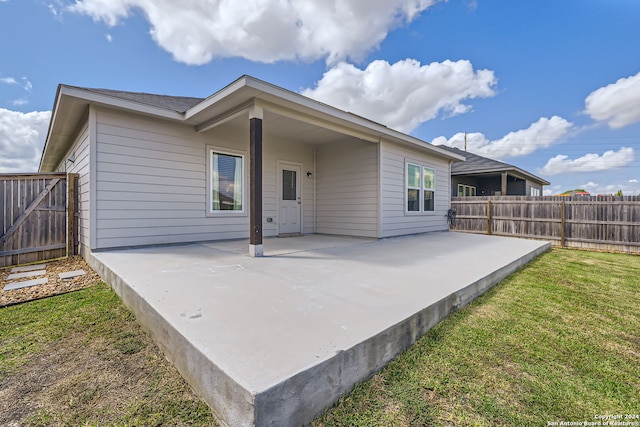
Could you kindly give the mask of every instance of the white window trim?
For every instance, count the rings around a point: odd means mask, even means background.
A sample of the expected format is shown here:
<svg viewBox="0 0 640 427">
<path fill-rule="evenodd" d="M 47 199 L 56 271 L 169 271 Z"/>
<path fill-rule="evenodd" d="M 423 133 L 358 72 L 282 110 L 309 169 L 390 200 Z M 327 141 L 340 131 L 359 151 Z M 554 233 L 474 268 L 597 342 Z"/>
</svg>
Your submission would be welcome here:
<svg viewBox="0 0 640 427">
<path fill-rule="evenodd" d="M 459 197 L 465 197 L 466 190 L 468 189 L 470 194 L 468 195 L 471 196 L 476 196 L 477 194 L 477 187 L 475 186 L 464 184 L 458 184 L 458 188 L 457 195 Z M 463 194 L 460 194 L 460 187 L 463 187 Z M 472 191 L 475 194 L 471 194 Z"/>
<path fill-rule="evenodd" d="M 404 183 L 403 187 L 404 189 L 404 212 L 405 216 L 426 216 L 435 215 L 438 207 L 436 200 L 436 190 L 437 184 L 436 182 L 437 168 L 431 165 L 417 161 L 405 159 L 404 176 L 403 175 Z M 416 187 L 409 187 L 407 179 L 409 165 L 420 167 L 420 188 Z M 419 189 L 420 193 L 419 200 L 419 211 L 408 211 L 408 189 Z M 424 194 L 425 190 L 434 192 L 434 209 L 431 211 L 424 211 Z M 424 188 L 424 167 L 433 170 L 434 174 L 433 181 L 433 188 Z"/>
<path fill-rule="evenodd" d="M 205 213 L 206 217 L 244 217 L 248 216 L 247 196 L 248 180 L 247 162 L 246 161 L 247 156 L 245 151 L 237 150 L 226 147 L 207 145 L 206 148 L 206 211 Z M 224 210 L 216 211 L 212 209 L 212 157 L 214 152 L 220 154 L 241 157 L 243 170 L 242 197 L 242 210 L 238 211 Z"/>
<path fill-rule="evenodd" d="M 436 175 L 436 170 L 434 167 L 422 165 L 421 172 L 421 178 L 422 178 L 421 182 L 423 194 L 421 202 L 422 211 L 426 213 L 435 213 L 436 207 L 435 199 L 436 191 L 435 187 Z M 427 190 L 433 192 L 433 210 L 428 210 L 430 211 L 425 210 L 424 203 L 424 196 Z M 433 173 L 433 181 L 432 183 L 433 187 L 428 188 L 424 187 L 424 169 L 430 169 Z"/>
</svg>

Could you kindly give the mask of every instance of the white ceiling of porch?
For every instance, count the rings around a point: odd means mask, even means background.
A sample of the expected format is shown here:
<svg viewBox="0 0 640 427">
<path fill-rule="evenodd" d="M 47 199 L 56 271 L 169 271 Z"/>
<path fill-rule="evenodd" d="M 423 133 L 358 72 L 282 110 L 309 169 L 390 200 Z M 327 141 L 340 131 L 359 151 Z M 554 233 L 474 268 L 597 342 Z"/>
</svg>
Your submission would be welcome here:
<svg viewBox="0 0 640 427">
<path fill-rule="evenodd" d="M 284 140 L 295 141 L 300 143 L 317 145 L 350 140 L 354 137 L 333 130 L 292 118 L 281 115 L 270 111 L 265 111 L 263 119 L 263 139 Z M 241 115 L 219 126 L 218 129 L 222 129 L 231 130 L 244 133 L 248 136 L 249 132 L 249 120 L 248 115 Z"/>
</svg>

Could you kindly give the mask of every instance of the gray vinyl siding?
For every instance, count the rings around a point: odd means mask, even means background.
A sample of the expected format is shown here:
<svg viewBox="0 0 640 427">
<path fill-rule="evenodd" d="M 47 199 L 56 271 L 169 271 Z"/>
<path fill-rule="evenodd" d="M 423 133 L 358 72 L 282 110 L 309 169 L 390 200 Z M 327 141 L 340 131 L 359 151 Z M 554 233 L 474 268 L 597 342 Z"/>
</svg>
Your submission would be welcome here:
<svg viewBox="0 0 640 427">
<path fill-rule="evenodd" d="M 324 145 L 317 147 L 316 158 L 317 171 L 316 178 L 316 233 L 346 235 L 366 237 L 378 237 L 378 148 L 376 144 L 351 139 L 343 142 Z"/>
<path fill-rule="evenodd" d="M 96 130 L 96 217 L 96 249 L 115 247 L 239 238 L 248 236 L 248 217 L 242 216 L 210 218 L 206 216 L 206 148 L 208 144 L 238 149 L 245 147 L 237 141 L 219 141 L 210 134 L 205 135 L 197 133 L 190 127 L 146 118 L 130 114 L 124 115 L 108 110 L 98 110 Z"/>
<path fill-rule="evenodd" d="M 538 189 L 540 192 L 540 196 L 544 195 L 543 194 L 542 185 L 532 182 L 527 180 L 526 183 L 525 194 L 523 195 L 528 196 L 532 195 L 531 194 L 531 189 L 534 188 Z"/>
<path fill-rule="evenodd" d="M 74 173 L 78 174 L 78 229 L 79 251 L 84 254 L 90 247 L 90 205 L 91 201 L 90 194 L 90 142 L 88 121 L 84 122 L 72 146 L 56 169 L 59 172 Z M 76 157 L 74 162 L 67 160 L 72 157 Z"/>
<path fill-rule="evenodd" d="M 129 246 L 243 238 L 249 237 L 249 140 L 249 134 L 222 126 L 206 133 L 196 133 L 192 127 L 129 114 L 125 115 L 111 110 L 98 110 L 96 129 L 96 249 Z M 244 173 L 245 213 L 241 215 L 223 216 L 207 216 L 206 195 L 207 181 L 206 160 L 210 146 L 241 151 L 245 156 Z M 313 147 L 293 141 L 271 141 L 263 138 L 263 234 L 267 236 L 277 235 L 277 191 L 275 181 L 277 160 L 287 160 L 303 164 L 303 170 L 313 169 Z M 303 206 L 303 232 L 313 232 L 313 183 L 303 171 L 303 192 L 305 199 Z M 271 224 L 266 222 L 267 217 L 275 218 Z"/>
<path fill-rule="evenodd" d="M 61 162 L 57 170 L 79 173 L 79 217 L 81 249 L 92 249 L 245 238 L 249 235 L 248 197 L 249 149 L 248 132 L 224 125 L 204 133 L 197 133 L 191 126 L 95 107 L 82 128 L 66 158 L 75 152 L 76 162 Z M 370 237 L 383 237 L 448 229 L 445 214 L 450 205 L 449 162 L 422 151 L 385 142 L 377 144 L 346 137 L 343 141 L 317 145 L 294 140 L 269 140 L 267 128 L 263 140 L 263 232 L 266 237 L 278 235 L 278 210 L 277 161 L 301 164 L 303 233 L 316 233 Z M 224 216 L 208 216 L 206 191 L 208 175 L 206 168 L 208 147 L 241 151 L 245 156 L 245 214 Z M 410 215 L 405 213 L 405 164 L 407 160 L 436 169 L 436 211 L 432 214 Z"/>
<path fill-rule="evenodd" d="M 381 179 L 382 183 L 381 194 L 381 237 L 386 237 L 435 231 L 448 230 L 446 214 L 450 206 L 450 172 L 448 160 L 433 156 L 421 151 L 383 141 L 381 145 Z M 413 163 L 433 168 L 436 172 L 435 197 L 435 211 L 431 213 L 410 214 L 405 212 L 406 194 L 406 187 L 405 166 L 406 162 Z"/>
</svg>

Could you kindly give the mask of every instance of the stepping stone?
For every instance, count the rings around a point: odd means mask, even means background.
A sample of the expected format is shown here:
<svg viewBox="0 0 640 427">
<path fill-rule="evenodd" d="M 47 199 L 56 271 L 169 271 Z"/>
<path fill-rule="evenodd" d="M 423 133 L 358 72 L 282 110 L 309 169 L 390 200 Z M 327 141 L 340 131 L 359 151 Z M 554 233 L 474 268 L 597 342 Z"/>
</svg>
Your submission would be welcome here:
<svg viewBox="0 0 640 427">
<path fill-rule="evenodd" d="M 86 274 L 85 270 L 80 269 L 82 270 L 78 270 L 67 272 L 59 273 L 59 278 L 62 279 L 68 279 L 72 278 Z"/>
<path fill-rule="evenodd" d="M 32 265 L 19 267 L 15 267 L 11 269 L 11 273 L 17 273 L 30 271 L 44 269 L 47 267 L 47 264 L 40 264 L 38 265 Z"/>
<path fill-rule="evenodd" d="M 18 282 L 13 282 L 9 283 L 4 287 L 3 291 L 6 291 L 18 289 L 44 284 L 48 282 L 48 278 L 44 277 L 45 278 L 41 278 L 24 281 Z"/>
<path fill-rule="evenodd" d="M 38 270 L 36 271 L 29 271 L 18 273 L 10 274 L 7 278 L 7 280 L 9 280 L 25 278 L 38 276 L 46 274 L 46 270 Z"/>
</svg>

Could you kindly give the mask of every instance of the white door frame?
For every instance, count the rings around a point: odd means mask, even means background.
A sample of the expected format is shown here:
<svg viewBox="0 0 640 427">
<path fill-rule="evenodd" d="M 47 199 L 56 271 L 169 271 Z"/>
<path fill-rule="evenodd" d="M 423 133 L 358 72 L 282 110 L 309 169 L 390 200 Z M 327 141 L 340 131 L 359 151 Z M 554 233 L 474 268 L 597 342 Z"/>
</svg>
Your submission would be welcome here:
<svg viewBox="0 0 640 427">
<path fill-rule="evenodd" d="M 300 199 L 299 207 L 299 216 L 298 221 L 299 227 L 299 231 L 293 233 L 303 233 L 303 226 L 302 222 L 303 218 L 303 208 L 304 204 L 303 189 L 303 179 L 302 175 L 303 169 L 303 164 L 298 162 L 283 160 L 277 160 L 276 175 L 277 197 L 277 213 L 278 211 L 277 230 L 278 234 L 282 234 L 280 230 L 280 215 L 281 211 L 280 207 L 282 200 L 282 170 L 289 166 L 299 168 L 297 191 Z"/>
</svg>

